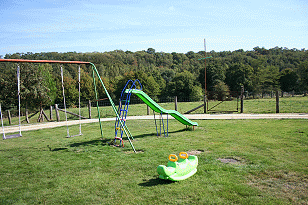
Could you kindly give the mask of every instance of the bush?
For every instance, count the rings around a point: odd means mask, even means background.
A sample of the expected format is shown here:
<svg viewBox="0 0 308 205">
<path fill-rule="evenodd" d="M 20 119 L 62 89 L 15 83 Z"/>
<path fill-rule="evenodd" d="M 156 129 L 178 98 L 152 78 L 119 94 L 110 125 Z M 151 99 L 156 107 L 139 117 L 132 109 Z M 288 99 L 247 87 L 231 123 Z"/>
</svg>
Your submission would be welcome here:
<svg viewBox="0 0 308 205">
<path fill-rule="evenodd" d="M 221 101 L 228 100 L 226 99 L 230 96 L 230 92 L 229 88 L 224 82 L 220 81 L 214 86 L 214 94 L 213 96 L 215 100 L 219 100 Z"/>
<path fill-rule="evenodd" d="M 192 90 L 189 97 L 190 97 L 191 101 L 199 101 L 203 99 L 203 91 L 201 87 L 197 86 L 193 86 Z"/>
</svg>

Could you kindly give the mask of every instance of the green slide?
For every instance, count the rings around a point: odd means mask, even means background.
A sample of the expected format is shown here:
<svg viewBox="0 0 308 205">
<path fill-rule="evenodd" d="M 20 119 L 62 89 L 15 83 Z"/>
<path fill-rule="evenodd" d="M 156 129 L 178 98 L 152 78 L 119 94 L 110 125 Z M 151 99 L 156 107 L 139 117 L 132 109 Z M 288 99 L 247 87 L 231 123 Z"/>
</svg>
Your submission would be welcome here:
<svg viewBox="0 0 308 205">
<path fill-rule="evenodd" d="M 193 122 L 178 112 L 174 110 L 167 110 L 163 108 L 150 98 L 147 94 L 140 90 L 135 89 L 131 89 L 131 90 L 128 89 L 124 91 L 126 93 L 130 92 L 136 95 L 146 104 L 153 110 L 156 112 L 165 114 L 169 114 L 173 117 L 180 122 L 185 125 L 194 126 L 198 126 L 198 124 L 197 122 Z"/>
</svg>

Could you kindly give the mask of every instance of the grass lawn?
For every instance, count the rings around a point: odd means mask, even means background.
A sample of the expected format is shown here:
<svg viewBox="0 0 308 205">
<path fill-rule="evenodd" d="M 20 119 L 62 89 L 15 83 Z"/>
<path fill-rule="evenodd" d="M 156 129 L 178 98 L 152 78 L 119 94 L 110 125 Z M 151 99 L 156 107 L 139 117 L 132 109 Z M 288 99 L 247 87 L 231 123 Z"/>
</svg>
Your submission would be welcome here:
<svg viewBox="0 0 308 205">
<path fill-rule="evenodd" d="M 51 129 L 23 132 L 23 137 L 0 141 L 0 204 L 308 204 L 308 120 L 198 120 L 199 125 L 194 132 L 173 119 L 169 121 L 169 137 L 157 137 L 154 122 L 150 120 L 131 120 L 126 122 L 135 139 L 133 143 L 138 153 L 133 152 L 127 140 L 124 148 L 117 148 L 108 145 L 114 135 L 114 122 L 103 122 L 104 140 L 100 139 L 99 123 L 83 125 L 83 135 L 75 138 L 66 138 L 66 127 L 60 127 Z M 167 164 L 169 153 L 177 154 L 182 151 L 199 151 L 198 157 L 199 161 L 198 170 L 195 175 L 183 181 L 173 182 L 158 179 L 157 166 Z M 70 128 L 71 134 L 78 133 L 78 125 Z M 222 163 L 226 161 L 231 163 Z"/>
<path fill-rule="evenodd" d="M 295 97 L 288 97 L 280 98 L 280 113 L 308 113 L 308 96 L 297 96 Z M 263 99 L 250 99 L 244 100 L 244 113 L 276 113 L 276 103 L 275 98 L 265 98 Z M 234 113 L 240 113 L 240 102 L 237 102 L 237 99 L 232 101 L 226 101 L 222 103 L 219 101 L 208 101 L 208 109 L 212 109 L 207 113 L 230 113 L 230 111 Z M 147 115 L 147 106 L 143 103 L 139 104 L 130 104 L 129 107 L 128 116 L 132 116 Z M 184 113 L 204 103 L 202 102 L 179 102 L 177 107 L 179 112 L 183 114 Z M 113 109 L 109 106 L 100 106 L 100 113 L 102 118 L 115 117 Z M 174 111 L 175 107 L 174 103 L 159 103 L 159 105 L 165 109 Z M 84 107 L 81 110 L 81 115 L 87 118 L 89 117 L 89 113 L 88 108 Z M 98 118 L 98 113 L 96 107 L 91 107 L 92 118 Z M 37 114 L 30 118 L 30 123 L 37 123 L 37 121 L 39 114 Z M 203 107 L 191 113 L 192 114 L 201 114 L 205 112 Z M 67 110 L 74 113 L 78 114 L 79 112 L 78 108 L 68 108 Z M 12 125 L 18 125 L 18 117 L 12 117 Z M 75 116 L 68 114 L 68 120 L 78 120 L 79 118 Z M 61 121 L 65 121 L 65 115 L 63 112 L 59 112 Z M 10 126 L 6 117 L 4 120 L 4 126 Z M 25 118 L 23 115 L 21 118 L 22 124 L 26 124 Z M 56 121 L 56 115 L 53 109 L 53 120 Z M 50 110 L 45 110 L 46 114 L 50 117 Z M 150 110 L 150 114 L 153 114 L 152 110 Z"/>
</svg>

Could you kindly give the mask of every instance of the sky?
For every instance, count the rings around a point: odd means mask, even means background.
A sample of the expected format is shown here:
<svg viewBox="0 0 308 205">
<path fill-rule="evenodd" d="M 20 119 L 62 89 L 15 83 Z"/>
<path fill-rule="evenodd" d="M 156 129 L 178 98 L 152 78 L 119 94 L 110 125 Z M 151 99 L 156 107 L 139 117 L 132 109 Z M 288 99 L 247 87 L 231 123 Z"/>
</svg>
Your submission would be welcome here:
<svg viewBox="0 0 308 205">
<path fill-rule="evenodd" d="M 198 52 L 204 50 L 204 39 L 206 39 L 206 51 L 232 51 L 240 49 L 251 50 L 257 46 L 266 48 L 281 47 L 304 49 L 308 49 L 308 17 L 307 12 L 308 0 L 213 0 L 150 0 L 62 0 L 0 0 L 0 56 L 7 54 L 31 52 L 35 53 L 48 52 L 103 52 L 116 50 L 131 51 L 139 51 L 154 48 L 156 52 L 173 52 L 186 53 L 190 51 Z"/>
</svg>

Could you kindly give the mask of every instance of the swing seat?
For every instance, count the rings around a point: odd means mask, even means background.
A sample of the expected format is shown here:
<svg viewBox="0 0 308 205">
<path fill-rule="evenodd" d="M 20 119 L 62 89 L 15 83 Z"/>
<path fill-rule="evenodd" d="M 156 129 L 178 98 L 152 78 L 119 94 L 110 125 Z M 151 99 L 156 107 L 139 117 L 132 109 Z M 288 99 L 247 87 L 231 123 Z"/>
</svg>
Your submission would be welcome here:
<svg viewBox="0 0 308 205">
<path fill-rule="evenodd" d="M 80 134 L 67 136 L 67 138 L 75 137 L 84 135 L 81 133 Z"/>
<path fill-rule="evenodd" d="M 18 133 L 18 134 L 9 135 L 5 135 L 5 138 L 3 139 L 8 139 L 15 138 L 22 137 L 22 135 Z"/>
</svg>

